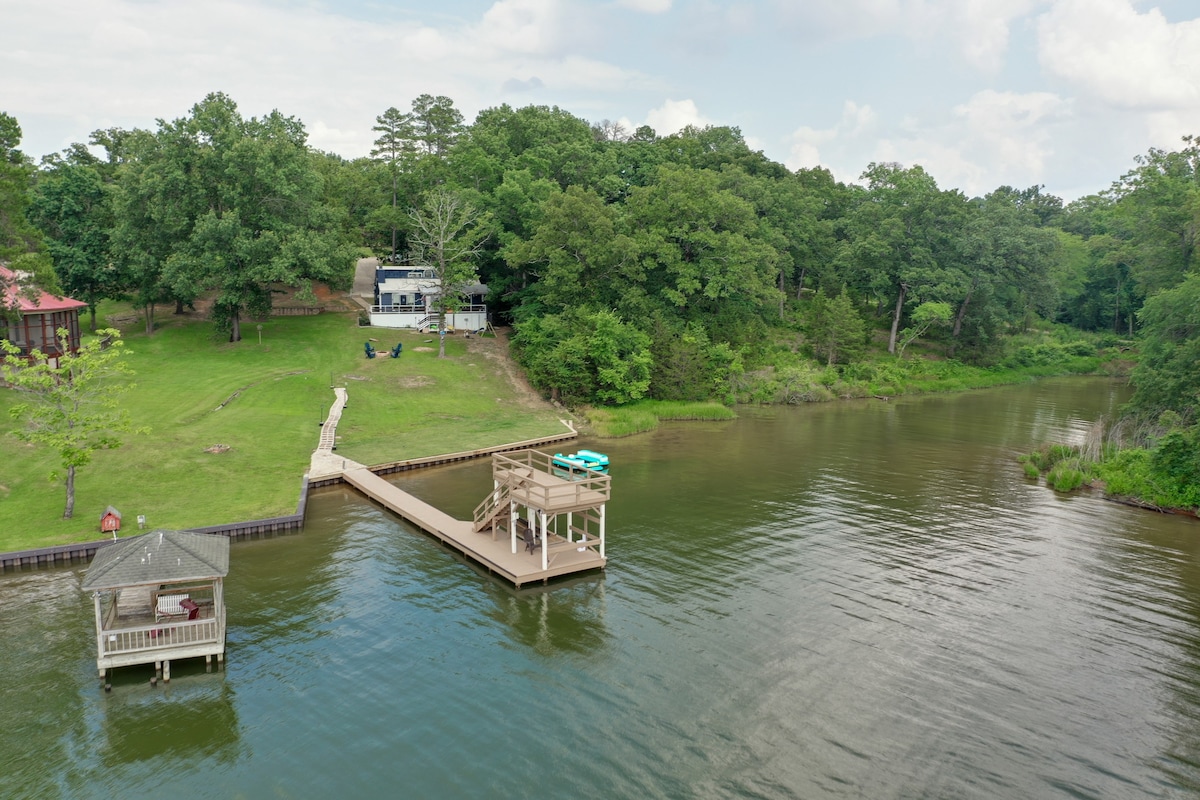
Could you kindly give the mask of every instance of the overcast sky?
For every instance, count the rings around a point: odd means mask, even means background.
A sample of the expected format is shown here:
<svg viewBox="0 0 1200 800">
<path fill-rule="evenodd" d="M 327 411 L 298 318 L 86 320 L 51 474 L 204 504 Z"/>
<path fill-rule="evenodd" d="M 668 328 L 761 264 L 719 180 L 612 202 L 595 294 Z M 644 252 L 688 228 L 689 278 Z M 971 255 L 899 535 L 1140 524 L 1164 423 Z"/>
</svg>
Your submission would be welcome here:
<svg viewBox="0 0 1200 800">
<path fill-rule="evenodd" d="M 669 134 L 689 123 L 739 126 L 750 145 L 791 168 L 823 164 L 842 180 L 855 180 L 872 160 L 922 165 L 945 187 L 978 195 L 1005 184 L 1020 187 L 1038 184 L 1068 200 L 1105 189 L 1151 147 L 1174 149 L 1186 133 L 1200 133 L 1200 2 L 1189 0 L 455 0 L 0 0 L 0 109 L 16 116 L 24 131 L 23 150 L 37 159 L 106 126 L 154 128 L 156 118 L 176 119 L 211 91 L 225 91 L 248 117 L 278 109 L 303 121 L 314 146 L 353 158 L 368 153 L 375 117 L 391 105 L 406 111 L 419 93 L 449 95 L 470 122 L 479 110 L 498 105 L 555 105 L 592 122 L 607 118 Z"/>
</svg>

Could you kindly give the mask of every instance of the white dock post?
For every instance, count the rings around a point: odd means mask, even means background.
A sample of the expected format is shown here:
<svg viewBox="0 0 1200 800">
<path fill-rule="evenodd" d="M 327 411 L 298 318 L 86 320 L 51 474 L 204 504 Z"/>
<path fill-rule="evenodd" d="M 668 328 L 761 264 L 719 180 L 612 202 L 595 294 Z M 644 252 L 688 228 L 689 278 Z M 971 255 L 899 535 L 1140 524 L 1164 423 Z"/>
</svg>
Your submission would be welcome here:
<svg viewBox="0 0 1200 800">
<path fill-rule="evenodd" d="M 568 541 L 574 541 L 573 535 L 572 524 L 572 512 L 567 512 L 566 517 L 567 537 L 566 537 Z"/>
<path fill-rule="evenodd" d="M 606 504 L 601 504 L 599 510 L 599 533 L 600 543 L 599 554 L 603 559 L 605 556 L 605 516 Z"/>
<path fill-rule="evenodd" d="M 547 516 L 545 512 L 539 509 L 538 513 L 540 533 L 542 546 L 542 568 L 544 571 L 548 569 L 548 556 L 547 551 L 548 547 L 547 526 Z"/>
<path fill-rule="evenodd" d="M 509 527 L 511 542 L 511 551 L 514 556 L 517 552 L 517 523 L 518 516 L 515 503 L 510 500 L 509 505 Z"/>
</svg>

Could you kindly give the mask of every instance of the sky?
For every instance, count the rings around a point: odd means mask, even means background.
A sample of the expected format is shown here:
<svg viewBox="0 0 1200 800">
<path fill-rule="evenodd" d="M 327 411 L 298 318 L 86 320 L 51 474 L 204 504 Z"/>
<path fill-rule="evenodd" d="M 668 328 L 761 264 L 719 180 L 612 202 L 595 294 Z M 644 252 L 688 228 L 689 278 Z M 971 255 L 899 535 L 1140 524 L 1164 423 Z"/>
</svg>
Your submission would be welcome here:
<svg viewBox="0 0 1200 800">
<path fill-rule="evenodd" d="M 1200 2 L 1189 0 L 539 0 L 0 0 L 0 109 L 16 117 L 24 132 L 21 149 L 36 160 L 107 127 L 154 129 L 157 119 L 178 119 L 213 90 L 227 93 L 246 117 L 278 110 L 303 121 L 312 146 L 353 158 L 369 153 L 376 117 L 391 106 L 406 112 L 419 94 L 448 95 L 470 122 L 479 111 L 502 104 L 556 106 L 591 122 L 617 120 L 631 129 L 647 123 L 663 136 L 688 124 L 738 126 L 750 147 L 791 168 L 825 166 L 841 181 L 855 181 L 872 161 L 922 165 L 944 188 L 978 196 L 1002 186 L 1038 186 L 1069 201 L 1107 188 L 1151 148 L 1176 149 L 1183 135 L 1200 132 Z"/>
</svg>

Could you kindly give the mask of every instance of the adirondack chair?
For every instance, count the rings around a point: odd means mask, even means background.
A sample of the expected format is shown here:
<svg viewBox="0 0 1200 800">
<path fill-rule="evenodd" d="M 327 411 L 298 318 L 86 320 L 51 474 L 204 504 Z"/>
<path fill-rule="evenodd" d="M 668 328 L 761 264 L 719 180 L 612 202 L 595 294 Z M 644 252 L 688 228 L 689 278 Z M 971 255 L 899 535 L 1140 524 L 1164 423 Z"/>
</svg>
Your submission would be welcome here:
<svg viewBox="0 0 1200 800">
<path fill-rule="evenodd" d="M 370 342 L 366 342 L 364 346 L 365 354 L 368 359 L 371 359 L 375 358 L 376 354 L 375 348 L 372 346 Z"/>
<path fill-rule="evenodd" d="M 391 349 L 390 354 L 391 358 L 398 358 L 402 350 L 402 343 L 397 343 L 394 348 Z"/>
</svg>

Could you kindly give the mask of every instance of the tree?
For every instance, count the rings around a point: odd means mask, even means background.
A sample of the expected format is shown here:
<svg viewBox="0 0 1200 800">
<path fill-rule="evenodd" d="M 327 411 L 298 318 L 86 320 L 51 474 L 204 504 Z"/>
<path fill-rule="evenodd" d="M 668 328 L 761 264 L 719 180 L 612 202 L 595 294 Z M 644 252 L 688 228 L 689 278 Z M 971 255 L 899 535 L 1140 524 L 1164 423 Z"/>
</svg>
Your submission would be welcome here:
<svg viewBox="0 0 1200 800">
<path fill-rule="evenodd" d="M 813 298 L 810 308 L 810 314 L 806 329 L 815 355 L 825 358 L 828 366 L 840 362 L 848 362 L 861 355 L 865 349 L 866 331 L 865 324 L 855 309 L 850 297 L 844 290 L 836 297 L 828 298 L 823 288 L 819 288 Z"/>
<path fill-rule="evenodd" d="M 906 327 L 900 334 L 897 357 L 903 359 L 904 351 L 908 345 L 923 335 L 932 327 L 936 325 L 943 326 L 948 325 L 952 319 L 953 313 L 950 304 L 943 302 L 925 302 L 918 306 L 912 313 L 910 319 L 910 326 Z"/>
<path fill-rule="evenodd" d="M 1144 339 L 1140 361 L 1131 375 L 1135 390 L 1130 402 L 1130 410 L 1145 419 L 1156 419 L 1163 411 L 1175 411 L 1186 420 L 1195 420 L 1200 409 L 1200 371 L 1195 367 L 1200 361 L 1200 274 L 1190 273 L 1178 286 L 1162 291 L 1147 299 L 1139 315 Z"/>
<path fill-rule="evenodd" d="M 239 342 L 241 315 L 260 316 L 270 312 L 272 284 L 301 286 L 312 280 L 338 280 L 350 269 L 354 254 L 344 240 L 337 213 L 323 204 L 323 186 L 307 147 L 305 130 L 299 121 L 274 111 L 262 118 L 243 119 L 231 98 L 215 92 L 193 107 L 189 116 L 170 123 L 161 121 L 152 146 L 145 148 L 139 170 L 129 172 L 124 224 L 132 226 L 121 237 L 140 258 L 147 276 L 161 268 L 161 278 L 148 284 L 168 287 L 175 297 L 193 298 L 206 291 L 216 291 L 212 313 L 217 331 Z"/>
<path fill-rule="evenodd" d="M 26 220 L 26 211 L 30 198 L 29 193 L 33 169 L 28 157 L 17 148 L 23 135 L 17 119 L 0 111 L 0 260 L 8 260 L 26 253 L 39 251 L 43 248 L 39 232 Z"/>
<path fill-rule="evenodd" d="M 116 295 L 121 289 L 120 278 L 109 257 L 109 233 L 113 226 L 110 187 L 105 184 L 100 172 L 93 164 L 79 158 L 59 159 L 48 161 L 48 167 L 39 174 L 28 216 L 43 232 L 61 287 L 67 294 L 87 302 L 90 314 L 90 330 L 96 331 L 96 308 L 101 300 Z"/>
<path fill-rule="evenodd" d="M 865 195 L 849 214 L 846 222 L 849 238 L 840 251 L 838 261 L 842 280 L 866 296 L 874 296 L 881 309 L 894 297 L 888 352 L 895 354 L 897 338 L 906 303 L 949 299 L 961 290 L 963 276 L 958 264 L 957 235 L 967 208 L 965 199 L 958 191 L 940 191 L 934 179 L 919 166 L 904 168 L 895 163 L 871 164 L 861 177 L 869 184 Z"/>
<path fill-rule="evenodd" d="M 429 155 L 445 156 L 463 130 L 463 115 L 455 108 L 452 100 L 448 97 L 423 94 L 412 100 L 412 112 L 409 117 L 414 137 L 420 149 Z"/>
<path fill-rule="evenodd" d="M 35 349 L 30 362 L 21 357 L 16 346 L 0 338 L 0 349 L 4 354 L 0 374 L 25 399 L 11 408 L 12 417 L 25 421 L 26 427 L 15 433 L 22 441 L 46 445 L 56 451 L 66 472 L 66 501 L 63 517 L 69 520 L 74 512 L 76 470 L 88 464 L 97 450 L 117 448 L 121 442 L 117 435 L 131 430 L 130 420 L 119 404 L 120 395 L 134 387 L 126 379 L 133 373 L 123 359 L 123 343 L 116 329 L 101 329 L 98 337 L 87 340 L 74 355 L 69 352 L 69 331 L 60 328 L 58 335 L 62 355 L 54 361 Z"/>
<path fill-rule="evenodd" d="M 370 155 L 386 165 L 391 178 L 391 213 L 388 217 L 392 233 L 391 250 L 392 262 L 396 263 L 398 231 L 400 216 L 396 213 L 398 206 L 398 183 L 403 160 L 415 152 L 413 142 L 414 132 L 412 115 L 399 112 L 395 107 L 391 107 L 376 119 L 377 124 L 371 129 L 381 134 L 376 140 Z"/>
<path fill-rule="evenodd" d="M 475 262 L 488 235 L 488 217 L 482 214 L 458 192 L 443 187 L 430 192 L 422 207 L 409 210 L 412 229 L 409 238 L 415 263 L 431 267 L 435 270 L 440 282 L 438 301 L 438 330 L 445 331 L 445 314 L 458 308 L 463 289 L 479 280 Z M 439 358 L 445 358 L 444 338 L 440 337 Z"/>
</svg>

